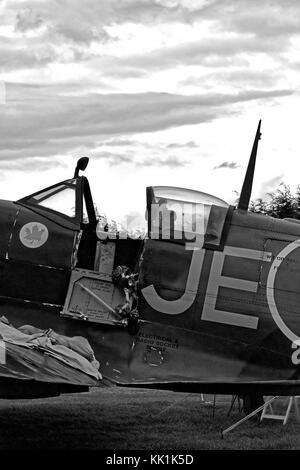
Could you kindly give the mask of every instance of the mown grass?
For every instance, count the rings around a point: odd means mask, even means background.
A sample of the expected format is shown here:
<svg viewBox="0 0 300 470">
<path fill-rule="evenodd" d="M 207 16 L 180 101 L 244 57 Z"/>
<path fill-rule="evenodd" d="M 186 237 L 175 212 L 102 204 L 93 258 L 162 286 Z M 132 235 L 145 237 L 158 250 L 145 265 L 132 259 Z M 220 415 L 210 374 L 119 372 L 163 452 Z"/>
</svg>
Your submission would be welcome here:
<svg viewBox="0 0 300 470">
<path fill-rule="evenodd" d="M 286 426 L 277 421 L 265 421 L 261 424 L 247 421 L 221 439 L 221 430 L 228 427 L 244 416 L 236 407 L 228 417 L 231 397 L 217 396 L 214 417 L 212 404 L 201 403 L 199 396 L 165 391 L 121 388 L 115 387 L 106 389 L 93 389 L 88 393 L 67 395 L 53 398 L 30 400 L 0 400 L 0 450 L 24 449 L 28 450 L 43 449 L 58 449 L 151 450 L 254 449 L 300 449 L 300 427 L 293 414 Z M 286 399 L 275 405 L 283 410 Z M 213 396 L 205 395 L 206 400 L 212 400 Z"/>
</svg>

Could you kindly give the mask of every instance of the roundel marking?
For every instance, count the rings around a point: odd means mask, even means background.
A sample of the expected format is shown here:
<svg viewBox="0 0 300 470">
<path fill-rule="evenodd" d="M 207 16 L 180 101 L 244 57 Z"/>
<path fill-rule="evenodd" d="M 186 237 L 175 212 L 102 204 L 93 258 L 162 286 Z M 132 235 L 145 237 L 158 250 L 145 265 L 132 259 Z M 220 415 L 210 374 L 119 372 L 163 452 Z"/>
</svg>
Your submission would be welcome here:
<svg viewBox="0 0 300 470">
<path fill-rule="evenodd" d="M 268 276 L 267 281 L 267 285 L 266 294 L 269 307 L 272 316 L 279 329 L 281 330 L 283 334 L 293 342 L 299 341 L 300 339 L 285 323 L 282 319 L 276 305 L 274 294 L 274 285 L 278 269 L 283 261 L 289 253 L 300 247 L 300 239 L 299 239 L 289 244 L 278 254 L 271 267 Z"/>
<path fill-rule="evenodd" d="M 29 222 L 22 227 L 20 231 L 19 236 L 21 243 L 28 248 L 38 248 L 45 244 L 48 238 L 49 233 L 47 227 L 43 224 L 39 222 Z"/>
</svg>

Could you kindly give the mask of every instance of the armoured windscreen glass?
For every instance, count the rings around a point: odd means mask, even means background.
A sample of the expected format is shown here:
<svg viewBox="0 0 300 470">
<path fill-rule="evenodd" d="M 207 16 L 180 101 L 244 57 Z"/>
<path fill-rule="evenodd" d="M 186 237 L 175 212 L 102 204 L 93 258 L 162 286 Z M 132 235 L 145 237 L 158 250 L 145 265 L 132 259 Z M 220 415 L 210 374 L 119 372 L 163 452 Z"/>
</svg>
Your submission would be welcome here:
<svg viewBox="0 0 300 470">
<path fill-rule="evenodd" d="M 39 205 L 63 214 L 69 217 L 74 218 L 76 214 L 76 192 L 75 187 L 62 185 L 53 189 L 53 191 L 46 191 L 49 194 L 41 193 L 34 198 Z"/>
</svg>

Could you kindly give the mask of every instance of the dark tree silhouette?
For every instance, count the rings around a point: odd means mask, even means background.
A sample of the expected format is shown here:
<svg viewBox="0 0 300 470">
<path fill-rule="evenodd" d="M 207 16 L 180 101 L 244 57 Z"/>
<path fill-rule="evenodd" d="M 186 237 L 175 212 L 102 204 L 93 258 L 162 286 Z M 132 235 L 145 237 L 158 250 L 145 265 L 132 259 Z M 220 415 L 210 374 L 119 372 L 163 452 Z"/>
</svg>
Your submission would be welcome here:
<svg viewBox="0 0 300 470">
<path fill-rule="evenodd" d="M 267 214 L 267 203 L 261 198 L 256 199 L 258 200 L 252 201 L 250 203 L 249 210 L 252 212 Z"/>
<path fill-rule="evenodd" d="M 269 215 L 273 217 L 282 219 L 285 218 L 291 218 L 300 219 L 300 186 L 297 186 L 295 194 L 292 194 L 289 186 L 281 182 L 279 189 L 278 187 L 274 192 L 267 194 L 268 199 L 264 200 L 260 198 L 254 201 L 251 201 L 250 205 L 249 210 L 253 212 Z"/>
</svg>

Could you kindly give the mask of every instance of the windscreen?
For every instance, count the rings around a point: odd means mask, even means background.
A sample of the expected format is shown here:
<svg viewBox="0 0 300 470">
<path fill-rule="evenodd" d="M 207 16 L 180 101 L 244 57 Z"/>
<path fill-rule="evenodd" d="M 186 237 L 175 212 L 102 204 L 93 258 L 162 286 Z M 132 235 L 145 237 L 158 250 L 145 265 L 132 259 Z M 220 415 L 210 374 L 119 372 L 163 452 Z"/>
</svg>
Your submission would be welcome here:
<svg viewBox="0 0 300 470">
<path fill-rule="evenodd" d="M 22 199 L 20 201 L 30 205 L 43 207 L 51 210 L 75 220 L 76 214 L 76 179 L 71 179 L 40 191 L 32 195 Z"/>
</svg>

